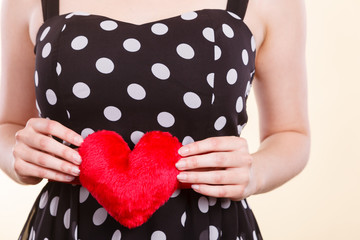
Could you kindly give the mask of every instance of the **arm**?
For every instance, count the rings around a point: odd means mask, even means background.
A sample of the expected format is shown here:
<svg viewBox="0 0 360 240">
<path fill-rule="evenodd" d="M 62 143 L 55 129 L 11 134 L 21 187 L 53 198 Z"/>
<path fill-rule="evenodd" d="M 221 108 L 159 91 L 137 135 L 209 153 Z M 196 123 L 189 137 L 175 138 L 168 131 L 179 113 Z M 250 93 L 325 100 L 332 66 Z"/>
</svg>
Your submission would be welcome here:
<svg viewBox="0 0 360 240">
<path fill-rule="evenodd" d="M 261 17 L 261 22 L 264 27 L 264 36 L 256 39 L 258 45 L 256 65 L 256 74 L 254 82 L 254 89 L 258 105 L 260 121 L 260 137 L 261 143 L 258 151 L 249 155 L 246 139 L 234 137 L 226 137 L 210 138 L 181 147 L 180 152 L 183 158 L 177 165 L 178 169 L 184 171 L 178 177 L 181 182 L 193 183 L 194 190 L 205 195 L 217 197 L 227 197 L 237 201 L 253 194 L 265 193 L 281 185 L 295 176 L 305 167 L 309 154 L 309 128 L 307 112 L 307 97 L 305 55 L 305 17 L 303 1 L 299 0 L 290 1 L 284 0 L 264 1 L 257 6 L 253 6 Z M 199 171 L 200 168 L 208 168 L 207 171 Z M 259 4 L 254 0 L 253 5 Z"/>
<path fill-rule="evenodd" d="M 20 183 L 27 184 L 34 184 L 39 182 L 44 177 L 54 180 L 63 181 L 69 181 L 69 176 L 75 175 L 71 171 L 75 166 L 75 160 L 71 157 L 77 152 L 53 140 L 49 135 L 57 136 L 78 146 L 81 141 L 75 139 L 80 137 L 76 133 L 56 122 L 44 119 L 35 118 L 37 114 L 35 103 L 34 74 L 35 58 L 33 51 L 34 47 L 29 36 L 29 24 L 35 1 L 25 0 L 2 0 L 1 24 L 2 32 L 2 64 L 0 94 L 0 166 L 2 170 L 14 180 Z"/>
<path fill-rule="evenodd" d="M 296 175 L 304 168 L 309 156 L 310 141 L 309 126 L 307 112 L 307 91 L 305 57 L 305 43 L 306 39 L 305 18 L 305 8 L 302 0 L 287 1 L 283 0 L 278 0 L 279 4 L 267 3 L 264 7 L 264 21 L 268 22 L 266 37 L 258 53 L 256 65 L 257 71 L 254 83 L 254 89 L 259 111 L 261 144 L 259 150 L 253 154 L 254 160 L 254 168 L 257 172 L 258 186 L 256 193 L 261 193 L 269 191 L 281 185 Z"/>
</svg>

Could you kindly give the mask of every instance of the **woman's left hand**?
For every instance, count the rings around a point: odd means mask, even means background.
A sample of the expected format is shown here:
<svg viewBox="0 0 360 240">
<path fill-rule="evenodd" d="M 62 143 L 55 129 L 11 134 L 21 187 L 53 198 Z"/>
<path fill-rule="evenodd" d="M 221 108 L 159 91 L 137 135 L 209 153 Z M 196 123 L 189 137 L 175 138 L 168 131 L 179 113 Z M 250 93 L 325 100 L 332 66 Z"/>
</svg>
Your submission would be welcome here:
<svg viewBox="0 0 360 240">
<path fill-rule="evenodd" d="M 244 138 L 232 136 L 226 136 L 224 137 L 214 137 L 188 144 L 179 149 L 179 154 L 183 157 L 177 162 L 176 166 L 181 172 L 178 176 L 178 180 L 183 183 L 190 183 L 192 188 L 197 192 L 204 195 L 221 198 L 228 198 L 235 201 L 241 200 L 255 193 L 256 191 L 256 182 L 253 171 L 253 158 L 249 152 L 247 142 Z"/>
</svg>

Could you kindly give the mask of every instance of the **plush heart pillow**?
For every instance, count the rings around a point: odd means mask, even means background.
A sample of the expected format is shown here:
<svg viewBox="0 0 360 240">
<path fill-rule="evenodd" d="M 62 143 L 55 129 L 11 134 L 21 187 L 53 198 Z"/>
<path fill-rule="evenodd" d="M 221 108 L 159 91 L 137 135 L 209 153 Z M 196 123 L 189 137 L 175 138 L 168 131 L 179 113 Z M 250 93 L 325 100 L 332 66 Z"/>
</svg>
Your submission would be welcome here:
<svg viewBox="0 0 360 240">
<path fill-rule="evenodd" d="M 89 135 L 84 141 L 79 150 L 82 160 L 80 167 L 81 172 L 79 178 L 80 182 L 107 211 L 113 217 L 123 225 L 129 228 L 133 228 L 141 225 L 149 219 L 154 212 L 166 202 L 177 188 L 181 187 L 176 177 L 179 173 L 174 164 L 181 158 L 177 153 L 181 145 L 177 138 L 166 132 L 154 131 L 146 133 L 140 140 L 132 151 L 122 137 L 115 132 L 102 130 Z"/>
</svg>

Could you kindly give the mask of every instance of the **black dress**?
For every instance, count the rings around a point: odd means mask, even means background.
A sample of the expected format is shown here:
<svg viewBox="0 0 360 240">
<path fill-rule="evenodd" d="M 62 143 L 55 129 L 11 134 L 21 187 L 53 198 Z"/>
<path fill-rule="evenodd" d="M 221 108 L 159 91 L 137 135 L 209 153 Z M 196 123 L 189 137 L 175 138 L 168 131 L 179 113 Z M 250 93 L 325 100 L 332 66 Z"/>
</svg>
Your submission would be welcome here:
<svg viewBox="0 0 360 240">
<path fill-rule="evenodd" d="M 37 106 L 41 117 L 55 120 L 81 134 L 84 138 L 95 131 L 105 129 L 119 132 L 132 148 L 144 133 L 153 130 L 167 131 L 177 137 L 183 144 L 215 136 L 239 136 L 247 121 L 246 104 L 255 70 L 255 43 L 253 35 L 242 20 L 247 7 L 247 0 L 229 0 L 227 9 L 202 9 L 172 17 L 138 25 L 113 19 L 108 17 L 78 12 L 59 15 L 58 1 L 43 1 L 45 23 L 40 27 L 36 41 L 36 64 L 35 79 Z M 237 202 L 203 196 L 190 189 L 177 190 L 168 201 L 142 226 L 130 230 L 116 222 L 83 186 L 49 181 L 41 192 L 32 209 L 19 239 L 41 240 L 88 239 L 114 240 L 141 239 L 159 240 L 194 239 L 206 240 L 223 239 L 235 240 L 262 239 L 256 220 L 246 200 Z"/>
</svg>

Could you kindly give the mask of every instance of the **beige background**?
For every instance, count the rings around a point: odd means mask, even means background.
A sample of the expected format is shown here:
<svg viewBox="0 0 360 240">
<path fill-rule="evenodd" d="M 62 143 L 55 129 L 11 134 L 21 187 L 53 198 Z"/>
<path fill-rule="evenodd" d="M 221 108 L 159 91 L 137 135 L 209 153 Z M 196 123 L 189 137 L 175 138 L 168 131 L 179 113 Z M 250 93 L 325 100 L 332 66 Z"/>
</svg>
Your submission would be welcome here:
<svg viewBox="0 0 360 240">
<path fill-rule="evenodd" d="M 256 215 L 262 231 L 265 240 L 300 239 L 321 239 L 327 240 L 360 239 L 360 149 L 359 145 L 360 125 L 360 80 L 358 72 L 360 68 L 360 0 L 321 0 L 314 1 L 306 0 L 308 17 L 308 41 L 307 60 L 308 66 L 310 118 L 312 131 L 312 151 L 309 163 L 305 170 L 296 178 L 282 187 L 270 193 L 251 197 L 249 202 Z M 0 239 L 9 240 L 17 238 L 31 206 L 39 191 L 41 186 L 19 186 L 11 181 L 0 171 Z M 248 108 L 250 121 L 245 130 L 245 135 L 248 139 L 253 151 L 258 147 L 257 114 L 252 93 Z"/>
</svg>

